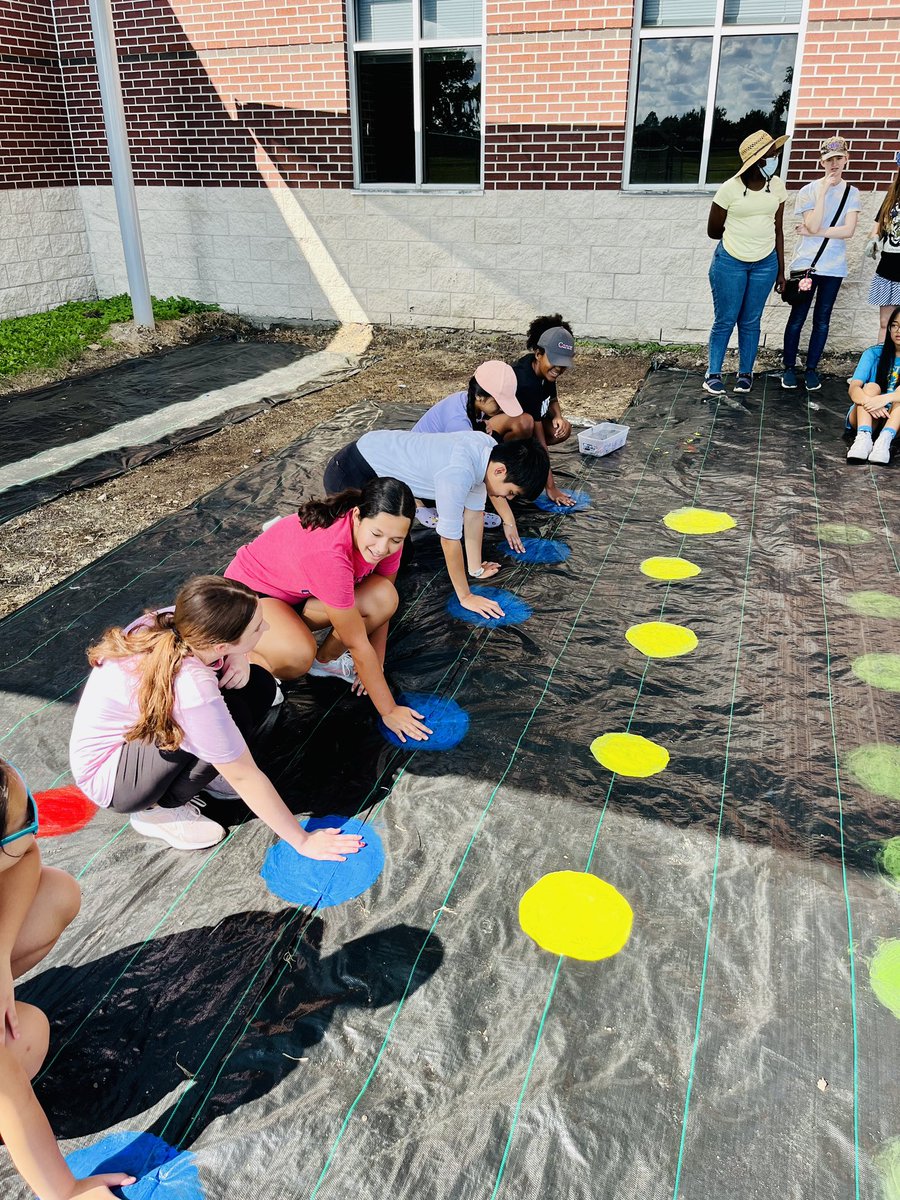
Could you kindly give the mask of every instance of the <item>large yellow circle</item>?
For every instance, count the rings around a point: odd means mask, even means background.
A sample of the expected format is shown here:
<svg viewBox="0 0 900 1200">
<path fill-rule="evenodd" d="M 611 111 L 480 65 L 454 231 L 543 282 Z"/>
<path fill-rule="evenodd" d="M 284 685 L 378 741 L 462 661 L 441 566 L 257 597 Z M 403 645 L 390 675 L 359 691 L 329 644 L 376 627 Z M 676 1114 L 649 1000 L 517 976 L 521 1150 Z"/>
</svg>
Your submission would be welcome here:
<svg viewBox="0 0 900 1200">
<path fill-rule="evenodd" d="M 643 654 L 652 658 L 668 658 L 686 654 L 694 650 L 698 644 L 697 636 L 689 627 L 666 622 L 648 622 L 630 626 L 625 635 L 628 642 Z"/>
<path fill-rule="evenodd" d="M 688 560 L 680 557 L 657 556 L 643 560 L 640 565 L 641 572 L 651 578 L 670 581 L 695 577 L 701 573 L 701 568 Z"/>
<path fill-rule="evenodd" d="M 736 521 L 726 512 L 689 507 L 669 511 L 663 519 L 665 525 L 678 533 L 700 535 L 718 533 L 735 527 Z"/>
<path fill-rule="evenodd" d="M 519 919 L 522 930 L 542 948 L 552 953 L 586 961 L 596 961 L 616 955 L 625 945 L 632 929 L 633 912 L 626 899 L 610 884 L 589 873 L 570 871 L 561 871 L 545 875 L 522 896 L 519 906 Z"/>
<path fill-rule="evenodd" d="M 627 777 L 644 778 L 654 775 L 665 769 L 669 761 L 669 753 L 664 747 L 639 735 L 627 733 L 607 733 L 596 738 L 591 744 L 590 749 L 597 761 L 608 770 Z"/>
</svg>

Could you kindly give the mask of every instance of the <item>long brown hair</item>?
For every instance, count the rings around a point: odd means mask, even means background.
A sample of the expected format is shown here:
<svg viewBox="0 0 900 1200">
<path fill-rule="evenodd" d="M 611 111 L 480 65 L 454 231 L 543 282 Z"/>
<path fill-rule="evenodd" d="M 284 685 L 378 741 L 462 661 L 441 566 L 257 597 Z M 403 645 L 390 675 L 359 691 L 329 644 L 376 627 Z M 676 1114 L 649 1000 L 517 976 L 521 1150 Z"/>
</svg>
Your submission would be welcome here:
<svg viewBox="0 0 900 1200">
<path fill-rule="evenodd" d="M 876 220 L 878 224 L 878 233 L 881 238 L 886 237 L 891 223 L 891 211 L 900 201 L 900 171 L 898 171 L 877 214 Z"/>
<path fill-rule="evenodd" d="M 125 741 L 151 741 L 161 750 L 171 751 L 180 748 L 184 733 L 173 717 L 175 679 L 186 657 L 221 643 L 229 644 L 238 642 L 254 616 L 258 602 L 256 593 L 241 582 L 216 576 L 196 576 L 178 592 L 173 612 L 147 612 L 148 620 L 127 631 L 120 627 L 111 627 L 87 652 L 90 665 L 96 667 L 109 660 L 135 658 L 139 680 L 137 692 L 138 720 L 125 734 Z"/>
</svg>

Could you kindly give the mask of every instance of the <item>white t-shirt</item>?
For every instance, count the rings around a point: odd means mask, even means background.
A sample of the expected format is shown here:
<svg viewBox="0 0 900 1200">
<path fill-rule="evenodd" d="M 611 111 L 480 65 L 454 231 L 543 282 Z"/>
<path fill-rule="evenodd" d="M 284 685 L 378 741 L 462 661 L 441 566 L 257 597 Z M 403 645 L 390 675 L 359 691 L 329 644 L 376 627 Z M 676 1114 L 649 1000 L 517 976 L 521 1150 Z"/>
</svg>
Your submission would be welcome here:
<svg viewBox="0 0 900 1200">
<path fill-rule="evenodd" d="M 846 277 L 848 270 L 845 239 L 829 238 L 815 266 L 816 274 L 835 277 Z M 805 235 L 801 239 L 790 269 L 801 270 L 809 267 L 822 243 L 820 235 Z M 830 188 L 825 198 L 822 229 L 835 225 L 835 217 L 845 190 L 845 183 L 837 187 Z M 812 211 L 816 205 L 819 181 L 804 185 L 797 197 L 794 212 L 797 217 Z M 848 213 L 852 211 L 860 211 L 860 193 L 856 187 L 851 186 L 838 223 L 843 224 Z"/>
<path fill-rule="evenodd" d="M 463 535 L 463 509 L 483 511 L 486 503 L 486 487 L 484 481 L 490 456 L 496 444 L 489 434 L 475 431 L 431 434 L 389 430 L 376 430 L 363 435 L 357 442 L 358 451 L 379 477 L 393 477 L 407 484 L 418 499 L 434 499 L 438 515 L 436 530 L 441 537 L 457 540 Z"/>
</svg>

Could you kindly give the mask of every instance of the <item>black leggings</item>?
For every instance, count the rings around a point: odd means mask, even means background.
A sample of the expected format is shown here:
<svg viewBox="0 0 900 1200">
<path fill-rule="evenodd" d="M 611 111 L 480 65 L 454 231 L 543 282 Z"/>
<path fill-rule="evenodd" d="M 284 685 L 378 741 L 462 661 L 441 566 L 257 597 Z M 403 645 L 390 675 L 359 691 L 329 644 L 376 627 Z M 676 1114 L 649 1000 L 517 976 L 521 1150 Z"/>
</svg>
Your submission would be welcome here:
<svg viewBox="0 0 900 1200">
<path fill-rule="evenodd" d="M 357 443 L 353 442 L 345 446 L 330 459 L 325 469 L 323 483 L 327 495 L 335 495 L 348 488 L 361 489 L 378 476 L 359 451 Z"/>
<path fill-rule="evenodd" d="M 217 775 L 217 768 L 182 750 L 164 751 L 149 741 L 124 742 L 118 764 L 111 807 L 119 813 L 129 814 L 157 805 L 164 807 L 179 807 L 197 796 Z M 274 700 L 276 685 L 274 677 L 262 667 L 251 663 L 249 680 L 244 687 L 223 689 L 222 695 L 232 717 L 251 749 L 256 735 Z"/>
</svg>

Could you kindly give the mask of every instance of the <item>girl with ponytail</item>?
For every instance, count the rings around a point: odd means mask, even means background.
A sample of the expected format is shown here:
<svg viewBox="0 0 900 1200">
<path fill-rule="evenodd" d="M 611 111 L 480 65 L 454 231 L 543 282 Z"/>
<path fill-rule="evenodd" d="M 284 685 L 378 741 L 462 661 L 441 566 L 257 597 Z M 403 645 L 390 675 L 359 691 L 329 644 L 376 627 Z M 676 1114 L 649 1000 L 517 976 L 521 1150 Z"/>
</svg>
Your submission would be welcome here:
<svg viewBox="0 0 900 1200">
<path fill-rule="evenodd" d="M 69 756 L 76 783 L 95 804 L 128 814 L 135 831 L 159 839 L 181 850 L 212 847 L 225 836 L 225 828 L 201 814 L 205 789 L 238 796 L 273 831 L 306 857 L 337 861 L 360 848 L 360 839 L 330 830 L 305 833 L 253 758 L 250 747 L 258 740 L 266 716 L 275 699 L 278 686 L 270 674 L 247 658 L 267 628 L 257 595 L 244 584 L 212 575 L 191 579 L 178 594 L 174 608 L 148 612 L 126 628 L 111 628 L 87 653 L 92 669 L 75 714 Z"/>
<path fill-rule="evenodd" d="M 225 572 L 226 580 L 241 581 L 260 598 L 260 610 L 266 626 L 251 657 L 281 680 L 294 680 L 308 674 L 337 678 L 351 684 L 357 694 L 368 694 L 387 727 L 401 739 L 426 740 L 430 732 L 417 711 L 397 704 L 385 679 L 383 668 L 389 622 L 397 608 L 398 597 L 394 582 L 416 505 L 409 487 L 393 478 L 373 478 L 361 489 L 350 488 L 326 499 L 309 501 L 294 515 L 286 516 L 269 525 L 254 541 L 240 548 Z M 317 648 L 314 631 L 330 630 L 322 646 Z"/>
</svg>

